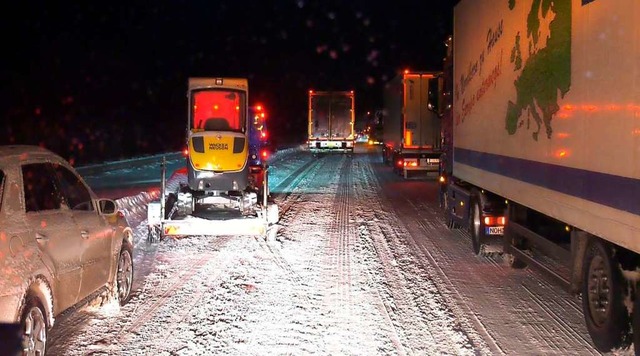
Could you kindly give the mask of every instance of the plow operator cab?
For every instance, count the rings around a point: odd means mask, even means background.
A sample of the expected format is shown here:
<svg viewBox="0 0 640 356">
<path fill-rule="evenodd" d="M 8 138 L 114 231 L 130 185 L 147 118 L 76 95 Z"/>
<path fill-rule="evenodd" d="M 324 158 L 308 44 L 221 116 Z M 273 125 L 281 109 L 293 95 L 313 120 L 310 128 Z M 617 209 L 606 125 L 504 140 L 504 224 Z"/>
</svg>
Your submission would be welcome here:
<svg viewBox="0 0 640 356">
<path fill-rule="evenodd" d="M 278 221 L 278 207 L 268 198 L 267 167 L 261 177 L 262 181 L 257 185 L 251 174 L 250 155 L 250 121 L 248 115 L 248 84 L 245 78 L 189 78 L 188 88 L 186 176 L 180 179 L 177 189 L 167 191 L 166 164 L 162 163 L 161 196 L 160 201 L 150 203 L 148 211 L 149 235 L 152 240 L 169 236 L 206 235 L 266 235 L 269 227 Z"/>
<path fill-rule="evenodd" d="M 197 198 L 228 193 L 243 192 L 249 185 L 248 153 L 247 82 L 243 79 L 225 79 L 191 78 L 189 82 L 189 101 L 188 156 L 187 160 L 188 186 Z"/>
</svg>

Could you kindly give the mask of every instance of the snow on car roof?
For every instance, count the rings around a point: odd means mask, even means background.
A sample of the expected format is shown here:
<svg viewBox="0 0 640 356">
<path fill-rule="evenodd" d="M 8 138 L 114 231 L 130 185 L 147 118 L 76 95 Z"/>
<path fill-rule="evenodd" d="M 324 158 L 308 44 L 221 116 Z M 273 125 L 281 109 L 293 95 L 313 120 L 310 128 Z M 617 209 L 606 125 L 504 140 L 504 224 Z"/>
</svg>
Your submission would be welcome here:
<svg viewBox="0 0 640 356">
<path fill-rule="evenodd" d="M 0 148 L 0 163 L 14 163 L 18 160 L 24 160 L 28 157 L 36 157 L 40 159 L 45 158 L 50 160 L 65 161 L 63 158 L 51 151 L 42 147 L 33 145 L 2 145 Z"/>
</svg>

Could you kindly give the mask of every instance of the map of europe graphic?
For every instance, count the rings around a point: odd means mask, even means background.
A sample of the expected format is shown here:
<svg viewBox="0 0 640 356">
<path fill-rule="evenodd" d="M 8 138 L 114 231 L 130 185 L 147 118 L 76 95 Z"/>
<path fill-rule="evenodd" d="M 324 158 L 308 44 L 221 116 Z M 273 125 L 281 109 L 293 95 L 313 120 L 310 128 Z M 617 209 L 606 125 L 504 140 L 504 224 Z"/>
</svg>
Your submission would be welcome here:
<svg viewBox="0 0 640 356">
<path fill-rule="evenodd" d="M 517 96 L 515 102 L 509 100 L 505 121 L 507 132 L 512 135 L 519 130 L 532 130 L 532 138 L 537 141 L 540 133 L 543 129 L 547 138 L 551 138 L 553 132 L 552 119 L 560 108 L 558 101 L 570 91 L 571 81 L 571 0 L 533 0 L 527 18 L 527 30 L 526 37 L 519 33 L 515 37 L 510 59 L 515 71 L 521 71 L 514 84 L 516 88 Z M 549 23 L 549 36 L 544 47 L 540 48 L 542 42 L 540 37 L 542 20 L 553 18 Z M 518 0 L 509 0 L 510 11 L 514 9 Z M 530 54 L 524 63 L 522 59 L 523 50 Z"/>
</svg>

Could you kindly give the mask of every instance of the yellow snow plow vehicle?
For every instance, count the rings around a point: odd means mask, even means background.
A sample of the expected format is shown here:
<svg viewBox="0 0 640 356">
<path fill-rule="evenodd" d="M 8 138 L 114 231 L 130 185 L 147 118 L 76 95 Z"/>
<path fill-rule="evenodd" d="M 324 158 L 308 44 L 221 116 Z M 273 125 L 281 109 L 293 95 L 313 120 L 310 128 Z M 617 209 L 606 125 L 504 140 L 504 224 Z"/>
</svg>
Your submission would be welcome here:
<svg viewBox="0 0 640 356">
<path fill-rule="evenodd" d="M 166 163 L 162 165 L 161 193 L 160 201 L 151 202 L 148 207 L 149 238 L 154 240 L 170 236 L 206 235 L 266 235 L 268 228 L 278 221 L 278 208 L 268 197 L 268 169 L 265 164 L 264 181 L 259 191 L 250 183 L 248 134 L 250 121 L 248 115 L 248 84 L 245 78 L 190 78 L 188 84 L 188 105 L 186 168 L 177 175 L 177 189 L 168 189 L 166 178 Z"/>
</svg>

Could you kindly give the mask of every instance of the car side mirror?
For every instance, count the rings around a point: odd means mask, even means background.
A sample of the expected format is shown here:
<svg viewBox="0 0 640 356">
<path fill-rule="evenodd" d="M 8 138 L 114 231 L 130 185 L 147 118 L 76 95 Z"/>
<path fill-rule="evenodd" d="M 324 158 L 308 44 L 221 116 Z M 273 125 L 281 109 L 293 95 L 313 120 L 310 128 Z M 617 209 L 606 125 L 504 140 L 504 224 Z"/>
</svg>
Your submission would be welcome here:
<svg viewBox="0 0 640 356">
<path fill-rule="evenodd" d="M 115 201 L 114 201 L 110 199 L 105 199 L 103 198 L 98 200 L 99 212 L 104 215 L 108 215 L 116 213 L 117 209 Z"/>
</svg>

